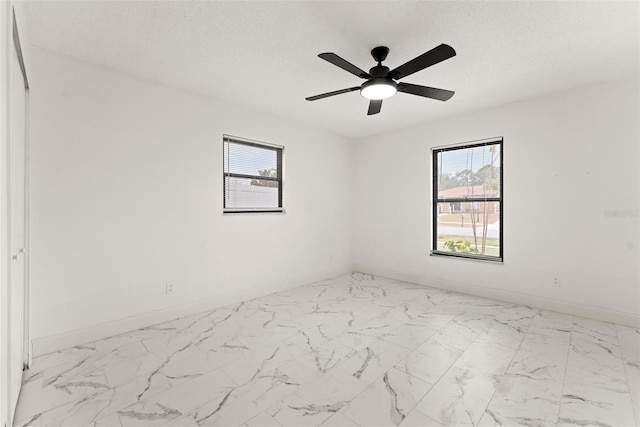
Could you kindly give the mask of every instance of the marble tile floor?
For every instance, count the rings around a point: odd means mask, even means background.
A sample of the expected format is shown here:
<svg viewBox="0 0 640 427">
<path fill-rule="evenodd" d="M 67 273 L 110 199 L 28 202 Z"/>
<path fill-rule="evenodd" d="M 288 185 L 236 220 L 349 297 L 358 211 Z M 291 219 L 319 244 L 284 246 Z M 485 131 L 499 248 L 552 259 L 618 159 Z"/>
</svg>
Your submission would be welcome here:
<svg viewBox="0 0 640 427">
<path fill-rule="evenodd" d="M 529 426 L 640 426 L 640 330 L 627 327 L 355 273 L 85 344 L 35 358 L 32 367 L 25 373 L 14 426 L 247 426 Z"/>
</svg>

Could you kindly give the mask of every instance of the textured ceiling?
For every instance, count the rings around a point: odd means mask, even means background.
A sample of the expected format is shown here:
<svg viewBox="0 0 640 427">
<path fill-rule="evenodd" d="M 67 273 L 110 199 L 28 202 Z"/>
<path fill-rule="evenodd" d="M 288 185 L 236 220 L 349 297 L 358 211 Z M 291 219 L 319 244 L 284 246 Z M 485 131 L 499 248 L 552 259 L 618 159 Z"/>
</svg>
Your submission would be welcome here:
<svg viewBox="0 0 640 427">
<path fill-rule="evenodd" d="M 368 136 L 472 111 L 522 100 L 555 91 L 640 73 L 640 4 L 636 2 L 545 2 L 539 1 L 475 2 L 321 2 L 107 1 L 29 1 L 26 6 L 31 44 L 141 77 L 309 124 L 352 138 Z M 400 93 L 383 103 L 381 114 L 366 117 L 368 103 L 357 91 L 313 102 L 305 101 L 305 97 L 361 84 L 362 80 L 316 57 L 319 52 L 334 52 L 366 71 L 375 64 L 368 51 L 378 45 L 387 45 L 391 51 L 384 64 L 393 68 L 444 42 L 455 48 L 458 56 L 410 76 L 402 81 L 457 91 L 452 100 L 442 102 Z"/>
</svg>

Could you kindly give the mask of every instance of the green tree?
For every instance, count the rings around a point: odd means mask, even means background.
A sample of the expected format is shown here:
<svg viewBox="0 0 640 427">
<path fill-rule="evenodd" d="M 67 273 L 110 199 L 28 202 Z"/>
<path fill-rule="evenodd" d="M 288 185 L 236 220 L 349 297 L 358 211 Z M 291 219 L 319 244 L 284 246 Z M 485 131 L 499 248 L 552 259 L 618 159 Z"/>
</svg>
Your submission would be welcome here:
<svg viewBox="0 0 640 427">
<path fill-rule="evenodd" d="M 484 184 L 487 189 L 497 190 L 499 185 L 499 178 L 500 169 L 494 165 L 498 158 L 496 151 L 496 145 L 492 145 L 490 149 L 490 162 L 481 169 L 481 170 L 486 168 Z M 481 252 L 485 255 L 488 229 L 488 222 L 489 212 L 488 207 L 489 203 L 484 203 L 483 221 L 484 229 L 483 227 L 482 246 Z"/>
<path fill-rule="evenodd" d="M 499 180 L 497 179 L 500 175 L 500 168 L 495 166 L 492 164 L 486 164 L 475 173 L 477 181 L 479 185 L 484 185 L 488 189 L 497 190 L 499 185 Z"/>
<path fill-rule="evenodd" d="M 251 179 L 251 185 L 255 186 L 268 187 L 273 187 L 278 188 L 278 182 L 271 180 L 255 179 Z M 277 170 L 274 168 L 270 169 L 258 170 L 260 176 L 273 178 L 277 178 Z"/>
<path fill-rule="evenodd" d="M 439 178 L 439 181 L 438 186 L 439 190 L 445 190 L 453 188 L 460 186 L 458 182 L 458 181 L 455 180 L 451 174 L 446 174 L 442 173 Z"/>
<path fill-rule="evenodd" d="M 470 186 L 480 185 L 482 182 L 480 181 L 478 176 L 469 169 L 465 169 L 457 173 L 453 178 L 454 182 L 455 182 L 457 187 Z"/>
</svg>

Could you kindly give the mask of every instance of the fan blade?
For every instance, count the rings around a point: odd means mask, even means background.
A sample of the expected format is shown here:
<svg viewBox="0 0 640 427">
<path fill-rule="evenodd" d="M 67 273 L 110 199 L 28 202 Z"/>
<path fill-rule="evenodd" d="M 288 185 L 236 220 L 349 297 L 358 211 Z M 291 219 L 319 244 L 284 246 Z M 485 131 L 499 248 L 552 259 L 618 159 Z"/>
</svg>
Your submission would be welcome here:
<svg viewBox="0 0 640 427">
<path fill-rule="evenodd" d="M 455 51 L 450 45 L 442 44 L 433 49 L 396 68 L 389 72 L 388 76 L 396 80 L 402 78 L 452 57 L 456 55 Z"/>
<path fill-rule="evenodd" d="M 367 115 L 371 115 L 378 114 L 381 110 L 382 100 L 371 100 L 369 106 L 368 112 Z"/>
<path fill-rule="evenodd" d="M 330 92 L 318 95 L 305 98 L 305 99 L 309 101 L 313 101 L 340 94 L 355 91 L 361 89 L 359 88 L 361 87 L 357 86 L 355 87 L 349 88 Z"/>
<path fill-rule="evenodd" d="M 370 75 L 368 73 L 347 61 L 342 58 L 334 53 L 322 53 L 317 56 L 323 59 L 361 78 L 366 79 L 370 78 Z"/>
<path fill-rule="evenodd" d="M 406 83 L 399 82 L 396 89 L 400 92 L 421 96 L 438 100 L 445 101 L 449 99 L 453 96 L 455 92 L 447 90 Z"/>
</svg>

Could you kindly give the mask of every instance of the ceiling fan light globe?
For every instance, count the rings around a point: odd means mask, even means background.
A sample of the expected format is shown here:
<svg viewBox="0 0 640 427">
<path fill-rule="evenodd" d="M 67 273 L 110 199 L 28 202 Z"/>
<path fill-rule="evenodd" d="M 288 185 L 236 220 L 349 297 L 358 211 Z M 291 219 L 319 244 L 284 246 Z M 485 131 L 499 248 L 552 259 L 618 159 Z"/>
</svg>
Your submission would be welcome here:
<svg viewBox="0 0 640 427">
<path fill-rule="evenodd" d="M 381 100 L 389 98 L 397 93 L 397 84 L 393 81 L 389 79 L 375 79 L 364 83 L 361 87 L 360 91 L 362 96 L 368 99 L 373 100 Z"/>
</svg>

